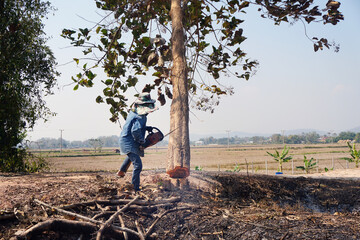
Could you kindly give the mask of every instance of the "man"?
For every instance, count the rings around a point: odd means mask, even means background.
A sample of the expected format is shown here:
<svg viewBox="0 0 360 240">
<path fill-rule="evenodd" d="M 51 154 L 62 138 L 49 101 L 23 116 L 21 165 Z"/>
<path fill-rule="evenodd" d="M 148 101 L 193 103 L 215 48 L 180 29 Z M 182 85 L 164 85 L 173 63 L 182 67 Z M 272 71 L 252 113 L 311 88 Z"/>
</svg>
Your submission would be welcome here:
<svg viewBox="0 0 360 240">
<path fill-rule="evenodd" d="M 150 94 L 148 93 L 141 93 L 136 100 L 133 105 L 128 115 L 122 131 L 120 137 L 120 151 L 122 155 L 127 155 L 120 169 L 117 173 L 117 176 L 124 177 L 127 170 L 131 162 L 133 165 L 132 183 L 136 192 L 140 191 L 140 174 L 142 170 L 142 162 L 140 156 L 143 157 L 144 155 L 145 131 L 151 131 L 153 127 L 147 127 L 146 124 L 148 114 L 156 110 L 155 105 L 155 100 L 151 99 Z"/>
</svg>

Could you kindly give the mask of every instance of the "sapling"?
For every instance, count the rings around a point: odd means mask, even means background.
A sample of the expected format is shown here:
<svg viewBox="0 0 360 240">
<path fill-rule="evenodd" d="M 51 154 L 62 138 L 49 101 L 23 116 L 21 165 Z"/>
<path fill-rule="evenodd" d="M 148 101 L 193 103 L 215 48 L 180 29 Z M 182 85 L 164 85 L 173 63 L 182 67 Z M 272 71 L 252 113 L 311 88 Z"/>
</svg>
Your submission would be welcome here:
<svg viewBox="0 0 360 240">
<path fill-rule="evenodd" d="M 314 158 L 308 159 L 307 158 L 305 154 L 304 157 L 304 166 L 298 166 L 295 168 L 303 170 L 307 173 L 305 174 L 309 174 L 311 169 L 315 168 L 317 163 L 316 163 L 315 159 Z M 314 160 L 315 162 L 313 162 Z"/>
<path fill-rule="evenodd" d="M 199 166 L 195 166 L 195 171 L 202 171 L 203 169 L 203 167 Z"/>
<path fill-rule="evenodd" d="M 234 166 L 233 172 L 240 172 L 241 169 L 239 164 L 236 163 L 235 168 Z"/>
<path fill-rule="evenodd" d="M 354 142 L 352 147 L 348 141 L 347 145 L 348 143 L 349 150 L 351 157 L 352 158 L 347 157 L 341 158 L 348 161 L 349 162 L 355 162 L 355 165 L 357 169 L 359 166 L 360 151 L 356 150 L 355 145 L 355 144 Z"/>
<path fill-rule="evenodd" d="M 287 148 L 285 144 L 283 151 L 282 149 L 281 155 L 275 148 L 275 153 L 273 154 L 268 152 L 266 153 L 275 158 L 273 159 L 279 163 L 279 167 L 278 171 L 281 172 L 282 172 L 283 169 L 282 166 L 283 163 L 286 162 L 290 161 L 292 158 L 292 156 L 287 156 L 289 152 L 290 148 L 290 147 Z"/>
</svg>

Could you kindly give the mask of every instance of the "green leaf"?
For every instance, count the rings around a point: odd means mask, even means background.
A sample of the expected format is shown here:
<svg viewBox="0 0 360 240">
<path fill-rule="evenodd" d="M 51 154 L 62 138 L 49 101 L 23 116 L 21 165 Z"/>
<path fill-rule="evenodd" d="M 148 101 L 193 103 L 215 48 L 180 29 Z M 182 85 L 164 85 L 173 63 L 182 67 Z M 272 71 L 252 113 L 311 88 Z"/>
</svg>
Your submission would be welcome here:
<svg viewBox="0 0 360 240">
<path fill-rule="evenodd" d="M 77 63 L 75 64 L 79 64 L 79 59 L 77 58 L 73 58 L 73 60 Z"/>
<path fill-rule="evenodd" d="M 128 86 L 131 87 L 135 86 L 137 84 L 138 80 L 138 78 L 137 77 L 129 76 L 127 80 Z"/>
<path fill-rule="evenodd" d="M 150 41 L 150 37 L 144 37 L 142 38 L 142 42 L 143 42 L 145 46 L 149 46 L 151 42 Z"/>
<path fill-rule="evenodd" d="M 158 71 L 156 72 L 155 72 L 151 75 L 154 76 L 159 77 L 163 74 L 162 73 Z"/>
<path fill-rule="evenodd" d="M 105 85 L 109 85 L 108 86 L 113 84 L 113 80 L 112 79 L 108 79 L 105 81 Z"/>
<path fill-rule="evenodd" d="M 111 105 L 115 105 L 115 102 L 113 98 L 106 98 L 106 103 Z"/>
<path fill-rule="evenodd" d="M 102 34 L 106 36 L 107 36 L 108 31 L 106 30 L 108 29 L 101 29 Z"/>
<path fill-rule="evenodd" d="M 72 89 L 74 90 L 78 90 L 79 86 L 79 84 L 76 84 L 74 88 Z"/>
<path fill-rule="evenodd" d="M 80 27 L 79 31 L 83 34 L 82 35 L 86 37 L 89 33 L 90 32 L 88 28 L 82 29 Z"/>
<path fill-rule="evenodd" d="M 120 113 L 125 120 L 126 120 L 127 116 L 127 112 L 125 111 L 120 111 Z"/>
<path fill-rule="evenodd" d="M 87 70 L 85 73 L 89 80 L 93 80 L 96 76 L 97 75 L 92 72 L 93 71 Z"/>
<path fill-rule="evenodd" d="M 98 34 L 102 27 L 100 26 L 98 26 L 96 30 L 97 35 Z"/>
<path fill-rule="evenodd" d="M 96 102 L 99 103 L 104 102 L 102 97 L 100 96 L 99 95 L 96 99 Z"/>
</svg>

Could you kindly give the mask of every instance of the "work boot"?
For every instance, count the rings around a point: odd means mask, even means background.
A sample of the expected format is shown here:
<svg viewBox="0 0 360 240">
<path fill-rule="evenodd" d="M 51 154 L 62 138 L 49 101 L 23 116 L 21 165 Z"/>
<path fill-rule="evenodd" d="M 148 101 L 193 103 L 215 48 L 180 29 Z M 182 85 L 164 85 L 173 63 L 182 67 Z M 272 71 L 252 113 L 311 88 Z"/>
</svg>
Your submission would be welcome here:
<svg viewBox="0 0 360 240">
<path fill-rule="evenodd" d="M 123 178 L 125 176 L 125 172 L 124 172 L 120 170 L 117 172 L 117 176 L 121 178 Z"/>
</svg>

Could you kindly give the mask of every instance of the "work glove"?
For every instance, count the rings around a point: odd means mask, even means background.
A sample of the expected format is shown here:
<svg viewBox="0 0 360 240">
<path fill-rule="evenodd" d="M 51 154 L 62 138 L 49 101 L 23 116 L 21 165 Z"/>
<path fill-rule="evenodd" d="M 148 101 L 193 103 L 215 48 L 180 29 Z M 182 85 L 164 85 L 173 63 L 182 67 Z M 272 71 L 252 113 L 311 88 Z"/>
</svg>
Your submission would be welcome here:
<svg viewBox="0 0 360 240">
<path fill-rule="evenodd" d="M 149 126 L 147 126 L 146 129 L 146 131 L 151 132 L 153 131 L 153 127 Z"/>
</svg>

